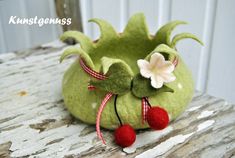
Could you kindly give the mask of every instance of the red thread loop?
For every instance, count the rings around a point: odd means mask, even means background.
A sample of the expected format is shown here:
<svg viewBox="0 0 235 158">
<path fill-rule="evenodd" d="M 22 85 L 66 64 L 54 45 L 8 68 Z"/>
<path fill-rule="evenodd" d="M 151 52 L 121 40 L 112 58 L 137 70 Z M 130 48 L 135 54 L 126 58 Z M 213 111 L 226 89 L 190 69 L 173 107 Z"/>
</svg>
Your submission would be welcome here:
<svg viewBox="0 0 235 158">
<path fill-rule="evenodd" d="M 91 90 L 89 91 L 94 90 L 96 89 L 96 87 L 92 85 L 88 85 L 88 90 Z"/>
<path fill-rule="evenodd" d="M 103 110 L 105 107 L 107 103 L 111 98 L 113 95 L 112 93 L 107 93 L 103 100 L 102 101 L 102 102 L 98 110 L 97 116 L 96 119 L 96 130 L 98 138 L 102 140 L 103 144 L 106 144 L 103 138 L 102 134 L 100 130 L 100 125 L 101 115 L 103 111 Z"/>
<path fill-rule="evenodd" d="M 177 57 L 175 57 L 173 61 L 174 62 L 172 62 L 175 67 L 177 66 L 179 61 Z"/>
</svg>

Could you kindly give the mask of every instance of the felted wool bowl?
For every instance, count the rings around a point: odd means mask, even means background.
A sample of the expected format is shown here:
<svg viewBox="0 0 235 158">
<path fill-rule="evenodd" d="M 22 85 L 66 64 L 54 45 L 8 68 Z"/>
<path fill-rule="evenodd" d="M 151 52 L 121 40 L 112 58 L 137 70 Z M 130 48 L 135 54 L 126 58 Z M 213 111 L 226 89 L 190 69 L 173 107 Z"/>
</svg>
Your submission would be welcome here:
<svg viewBox="0 0 235 158">
<path fill-rule="evenodd" d="M 61 61 L 69 55 L 78 54 L 78 57 L 65 73 L 63 79 L 62 91 L 65 105 L 72 115 L 89 124 L 96 124 L 97 111 L 105 95 L 110 92 L 114 94 L 118 94 L 117 104 L 117 111 L 123 124 L 129 123 L 135 129 L 141 129 L 149 127 L 147 123 L 142 124 L 142 114 L 141 97 L 147 97 L 152 106 L 159 106 L 165 109 L 168 113 L 171 121 L 182 113 L 192 98 L 194 90 L 194 85 L 191 73 L 176 50 L 175 46 L 178 41 L 184 38 L 191 38 L 201 43 L 194 35 L 187 33 L 182 33 L 177 35 L 170 41 L 170 35 L 172 31 L 177 25 L 186 23 L 181 21 L 174 21 L 164 25 L 153 37 L 149 34 L 144 15 L 139 13 L 131 17 L 123 33 L 119 34 L 114 29 L 108 22 L 100 19 L 89 20 L 98 24 L 101 31 L 101 35 L 98 41 L 94 42 L 82 33 L 75 31 L 69 31 L 64 33 L 61 37 L 61 41 L 67 41 L 73 39 L 76 43 L 80 42 L 80 47 L 75 46 L 67 49 L 61 57 Z M 155 52 L 161 53 L 168 60 L 172 61 L 177 58 L 178 63 L 173 73 L 176 77 L 175 81 L 165 84 L 165 88 L 159 89 L 152 88 L 150 84 L 150 79 L 142 78 L 137 63 L 137 59 L 144 59 L 149 60 L 150 56 Z M 102 113 L 100 125 L 105 128 L 110 129 L 115 129 L 120 125 L 114 107 L 114 96 L 108 102 Z M 96 71 L 109 76 L 107 80 L 98 80 L 86 73 L 79 63 L 79 58 L 81 58 L 87 66 Z M 87 89 L 89 84 L 93 84 L 96 88 L 92 90 Z"/>
</svg>

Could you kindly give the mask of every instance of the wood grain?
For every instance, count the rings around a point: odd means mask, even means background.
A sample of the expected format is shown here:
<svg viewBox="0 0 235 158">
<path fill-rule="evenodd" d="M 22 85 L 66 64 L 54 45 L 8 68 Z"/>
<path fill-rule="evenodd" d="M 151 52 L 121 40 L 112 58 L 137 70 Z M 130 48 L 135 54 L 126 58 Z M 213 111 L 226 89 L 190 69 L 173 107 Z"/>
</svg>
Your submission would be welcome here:
<svg viewBox="0 0 235 158">
<path fill-rule="evenodd" d="M 74 59 L 70 58 L 63 63 L 59 64 L 59 56 L 67 46 L 57 42 L 26 51 L 15 53 L 5 54 L 0 56 L 0 87 L 1 91 L 0 96 L 0 157 L 105 157 L 187 157 L 234 157 L 235 153 L 235 106 L 222 99 L 217 98 L 196 92 L 194 97 L 187 110 L 176 120 L 171 122 L 170 126 L 161 131 L 146 130 L 137 132 L 137 139 L 134 145 L 128 148 L 121 149 L 113 143 L 113 131 L 102 130 L 108 146 L 103 145 L 97 138 L 94 126 L 85 124 L 71 116 L 64 107 L 61 91 L 61 83 L 62 77 L 65 71 Z"/>
<path fill-rule="evenodd" d="M 61 18 L 61 19 L 66 18 L 71 18 L 71 22 L 73 22 L 69 25 L 62 25 L 63 31 L 73 30 L 77 30 L 78 31 L 83 32 L 82 23 L 81 14 L 80 5 L 80 1 L 78 0 L 69 0 L 71 1 L 63 0 L 55 0 L 55 3 L 57 16 Z"/>
</svg>

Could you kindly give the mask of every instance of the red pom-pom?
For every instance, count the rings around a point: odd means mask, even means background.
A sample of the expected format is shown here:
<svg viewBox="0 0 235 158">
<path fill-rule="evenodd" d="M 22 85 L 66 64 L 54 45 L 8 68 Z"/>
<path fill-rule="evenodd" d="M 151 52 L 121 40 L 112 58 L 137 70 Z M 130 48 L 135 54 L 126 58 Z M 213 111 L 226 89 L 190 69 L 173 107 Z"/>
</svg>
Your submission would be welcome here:
<svg viewBox="0 0 235 158">
<path fill-rule="evenodd" d="M 123 125 L 116 129 L 114 134 L 115 138 L 115 140 L 116 144 L 122 147 L 126 147 L 130 146 L 134 143 L 136 138 L 136 134 L 134 130 L 130 125 L 126 124 L 124 125 Z"/>
<path fill-rule="evenodd" d="M 152 129 L 159 130 L 163 129 L 168 126 L 169 121 L 169 117 L 167 111 L 162 108 L 158 107 L 153 107 L 149 109 L 147 113 L 147 121 L 149 125 Z"/>
</svg>

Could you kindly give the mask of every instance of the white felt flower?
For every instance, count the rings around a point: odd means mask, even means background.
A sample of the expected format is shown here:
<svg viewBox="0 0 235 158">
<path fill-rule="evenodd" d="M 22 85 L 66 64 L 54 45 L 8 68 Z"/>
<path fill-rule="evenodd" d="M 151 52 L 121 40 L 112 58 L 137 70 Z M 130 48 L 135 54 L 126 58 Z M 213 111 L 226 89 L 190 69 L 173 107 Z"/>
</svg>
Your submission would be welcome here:
<svg viewBox="0 0 235 158">
<path fill-rule="evenodd" d="M 138 60 L 137 63 L 140 70 L 140 73 L 143 77 L 152 79 L 151 80 L 151 85 L 155 88 L 160 88 L 162 87 L 164 83 L 168 83 L 173 81 L 177 78 L 173 75 L 174 68 L 175 68 L 171 61 L 166 61 L 163 55 L 159 53 L 155 52 L 157 53 L 152 54 L 149 62 L 145 60 L 141 59 Z"/>
</svg>

